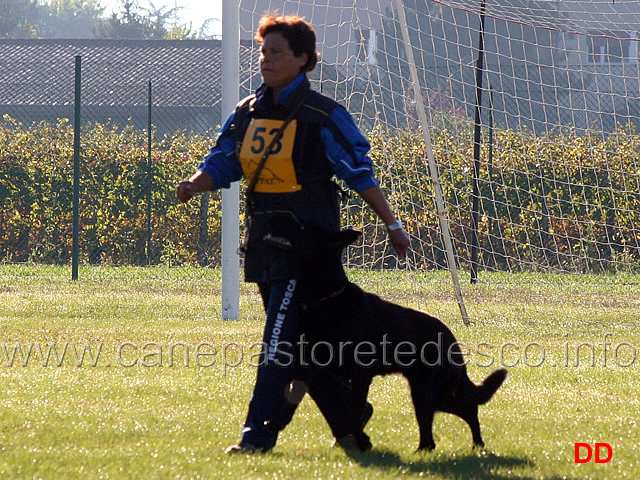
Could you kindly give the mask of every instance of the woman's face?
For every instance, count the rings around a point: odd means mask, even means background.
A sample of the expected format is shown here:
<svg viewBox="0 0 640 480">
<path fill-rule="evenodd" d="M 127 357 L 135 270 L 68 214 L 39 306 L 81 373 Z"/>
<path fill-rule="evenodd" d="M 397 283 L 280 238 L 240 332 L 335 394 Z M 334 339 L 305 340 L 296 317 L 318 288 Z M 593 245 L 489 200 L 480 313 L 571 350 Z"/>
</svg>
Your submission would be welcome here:
<svg viewBox="0 0 640 480">
<path fill-rule="evenodd" d="M 307 61 L 307 54 L 304 53 L 299 56 L 295 56 L 284 36 L 278 32 L 272 32 L 265 35 L 261 48 L 260 59 L 260 68 L 264 83 L 276 91 L 280 91 L 295 79 Z"/>
</svg>

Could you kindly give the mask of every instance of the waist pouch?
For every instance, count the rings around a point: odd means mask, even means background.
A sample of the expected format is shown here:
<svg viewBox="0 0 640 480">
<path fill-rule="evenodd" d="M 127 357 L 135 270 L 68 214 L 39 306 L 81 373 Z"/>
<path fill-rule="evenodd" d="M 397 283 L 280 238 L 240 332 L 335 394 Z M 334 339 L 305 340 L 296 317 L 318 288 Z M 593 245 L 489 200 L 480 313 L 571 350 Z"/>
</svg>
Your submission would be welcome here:
<svg viewBox="0 0 640 480">
<path fill-rule="evenodd" d="M 298 278 L 300 270 L 303 266 L 300 260 L 317 248 L 318 243 L 322 229 L 314 225 L 302 222 L 290 212 L 282 211 L 255 212 L 252 217 L 245 255 L 245 282 L 265 282 Z"/>
</svg>

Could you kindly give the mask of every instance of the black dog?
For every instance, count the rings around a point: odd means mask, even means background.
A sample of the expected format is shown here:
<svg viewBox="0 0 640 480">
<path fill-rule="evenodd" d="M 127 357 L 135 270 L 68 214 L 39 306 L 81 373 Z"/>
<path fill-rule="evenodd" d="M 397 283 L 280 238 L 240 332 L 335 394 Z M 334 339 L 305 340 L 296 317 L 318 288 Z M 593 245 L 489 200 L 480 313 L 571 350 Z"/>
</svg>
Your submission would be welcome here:
<svg viewBox="0 0 640 480">
<path fill-rule="evenodd" d="M 357 239 L 361 233 L 351 230 L 344 230 L 328 237 L 316 251 L 316 255 L 305 260 L 306 264 L 299 281 L 299 290 L 304 307 L 302 329 L 305 348 L 302 360 L 316 368 L 331 368 L 352 382 L 353 394 L 350 418 L 359 419 L 364 409 L 370 385 L 374 376 L 400 372 L 408 379 L 420 433 L 419 449 L 435 449 L 432 428 L 434 413 L 440 411 L 456 414 L 469 424 L 475 446 L 483 446 L 478 416 L 478 406 L 487 402 L 506 379 L 506 369 L 496 369 L 479 386 L 468 378 L 463 356 L 455 337 L 446 325 L 433 316 L 388 302 L 375 295 L 365 292 L 347 279 L 341 260 L 342 250 Z M 362 424 L 355 419 L 350 429 L 359 449 L 364 450 L 371 448 L 368 436 L 362 432 Z"/>
</svg>

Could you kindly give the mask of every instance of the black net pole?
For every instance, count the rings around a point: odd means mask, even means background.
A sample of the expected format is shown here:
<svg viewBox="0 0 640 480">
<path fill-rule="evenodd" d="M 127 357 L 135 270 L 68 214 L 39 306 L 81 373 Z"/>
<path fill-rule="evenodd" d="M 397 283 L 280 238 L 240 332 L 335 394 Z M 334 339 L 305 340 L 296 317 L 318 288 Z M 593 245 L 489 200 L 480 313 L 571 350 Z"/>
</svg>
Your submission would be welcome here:
<svg viewBox="0 0 640 480">
<path fill-rule="evenodd" d="M 146 260 L 147 264 L 151 264 L 151 246 L 152 228 L 151 224 L 152 210 L 152 190 L 153 186 L 152 167 L 152 83 L 149 79 L 148 86 L 148 115 L 147 156 L 147 182 L 146 203 L 147 201 L 146 224 L 147 235 L 146 244 Z"/>
<path fill-rule="evenodd" d="M 81 56 L 75 56 L 75 83 L 74 106 L 74 132 L 73 155 L 73 183 L 72 242 L 72 280 L 78 280 L 79 250 L 79 198 L 80 166 L 81 106 Z"/>
<path fill-rule="evenodd" d="M 474 141 L 473 182 L 472 215 L 472 238 L 471 261 L 471 284 L 477 283 L 478 277 L 479 235 L 479 219 L 480 197 L 479 181 L 480 171 L 481 137 L 481 115 L 484 51 L 485 0 L 482 0 L 478 46 L 478 54 L 476 68 L 476 95 L 475 118 Z"/>
</svg>

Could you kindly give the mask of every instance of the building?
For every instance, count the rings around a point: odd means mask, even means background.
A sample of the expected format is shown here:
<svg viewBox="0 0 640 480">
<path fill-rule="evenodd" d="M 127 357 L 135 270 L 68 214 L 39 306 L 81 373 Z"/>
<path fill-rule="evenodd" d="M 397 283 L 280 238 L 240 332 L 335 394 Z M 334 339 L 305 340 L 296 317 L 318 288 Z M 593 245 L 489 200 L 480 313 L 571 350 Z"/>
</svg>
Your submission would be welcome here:
<svg viewBox="0 0 640 480">
<path fill-rule="evenodd" d="M 640 86 L 638 82 L 638 33 L 640 29 L 640 2 L 628 0 L 487 0 L 485 4 L 484 55 L 484 104 L 487 108 L 491 96 L 495 123 L 511 128 L 526 128 L 539 133 L 561 126 L 583 130 L 594 128 L 607 132 L 622 124 L 640 124 Z M 304 16 L 315 28 L 323 61 L 334 66 L 338 77 L 322 76 L 329 83 L 319 84 L 371 126 L 379 115 L 388 126 L 404 125 L 413 100 L 405 52 L 393 0 L 330 0 L 298 1 L 242 0 L 240 10 L 241 36 L 247 40 L 253 36 L 261 16 L 276 5 L 280 13 Z M 431 112 L 444 108 L 450 113 L 473 118 L 476 101 L 476 80 L 481 4 L 480 0 L 403 0 L 417 67 Z M 349 92 L 339 88 L 349 84 Z"/>
<path fill-rule="evenodd" d="M 160 132 L 185 129 L 202 133 L 221 123 L 221 42 L 217 40 L 102 40 L 80 39 L 18 39 L 0 41 L 0 115 L 8 115 L 25 124 L 46 120 L 54 122 L 59 118 L 73 118 L 75 83 L 75 56 L 81 56 L 81 97 L 83 122 L 112 122 L 118 124 L 132 124 L 142 129 L 148 126 L 150 94 L 152 109 L 152 122 Z"/>
<path fill-rule="evenodd" d="M 491 109 L 496 124 L 511 128 L 526 128 L 539 133 L 561 126 L 585 130 L 592 127 L 608 132 L 623 124 L 640 124 L 640 89 L 638 65 L 638 33 L 640 29 L 640 2 L 627 0 L 487 0 L 484 36 L 484 86 L 483 106 Z M 202 132 L 219 125 L 227 112 L 221 112 L 221 40 L 187 40 L 175 41 L 38 39 L 34 40 L 0 40 L 0 114 L 7 114 L 24 123 L 72 117 L 74 97 L 74 56 L 82 55 L 82 100 L 84 121 L 130 123 L 145 129 L 148 123 L 149 85 L 151 81 L 152 122 L 160 132 L 184 129 Z M 413 98 L 404 44 L 397 21 L 394 0 L 243 0 L 240 4 L 240 97 L 256 89 L 261 83 L 257 60 L 260 51 L 253 39 L 260 17 L 277 3 L 280 13 L 301 15 L 311 22 L 316 30 L 321 61 L 311 76 L 313 87 L 343 103 L 354 115 L 362 127 L 368 128 L 380 121 L 393 128 L 410 124 Z M 476 99 L 476 63 L 478 56 L 480 1 L 452 0 L 447 2 L 404 0 L 411 41 L 429 112 L 473 118 Z"/>
</svg>

